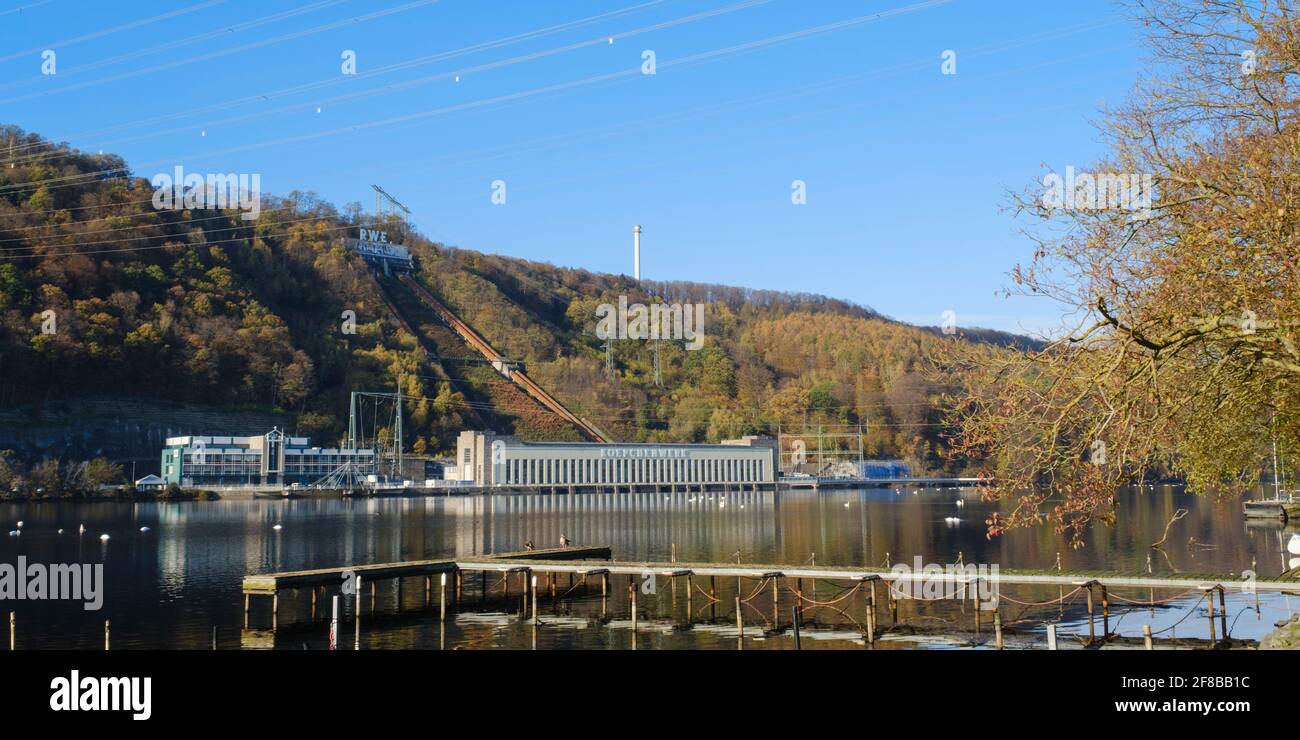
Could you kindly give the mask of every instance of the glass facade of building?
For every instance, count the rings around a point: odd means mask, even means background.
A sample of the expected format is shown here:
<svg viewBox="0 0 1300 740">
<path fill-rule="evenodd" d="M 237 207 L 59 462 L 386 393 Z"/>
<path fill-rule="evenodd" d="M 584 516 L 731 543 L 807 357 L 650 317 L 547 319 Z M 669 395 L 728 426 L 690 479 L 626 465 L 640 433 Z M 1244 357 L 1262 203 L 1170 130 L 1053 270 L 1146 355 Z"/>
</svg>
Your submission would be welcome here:
<svg viewBox="0 0 1300 740">
<path fill-rule="evenodd" d="M 166 482 L 186 486 L 198 486 L 311 484 L 350 463 L 357 474 L 363 475 L 375 473 L 375 455 L 373 449 L 339 449 L 312 447 L 309 438 L 288 436 L 274 429 L 265 435 L 244 437 L 234 436 L 192 436 L 168 438 L 161 454 L 161 476 Z"/>
</svg>

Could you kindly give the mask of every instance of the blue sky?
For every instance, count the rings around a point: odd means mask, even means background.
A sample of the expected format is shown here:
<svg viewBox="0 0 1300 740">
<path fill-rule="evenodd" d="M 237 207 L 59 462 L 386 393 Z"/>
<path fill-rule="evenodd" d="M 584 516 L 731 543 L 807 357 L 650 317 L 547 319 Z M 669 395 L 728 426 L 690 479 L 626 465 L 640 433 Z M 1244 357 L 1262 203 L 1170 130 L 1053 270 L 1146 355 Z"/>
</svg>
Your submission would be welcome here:
<svg viewBox="0 0 1300 740">
<path fill-rule="evenodd" d="M 85 149 L 118 152 L 143 176 L 169 171 L 260 173 L 264 192 L 310 190 L 339 205 L 355 200 L 372 210 L 375 182 L 409 205 L 422 232 L 447 244 L 605 272 L 631 272 L 631 225 L 643 224 L 643 276 L 821 293 L 857 302 L 904 321 L 935 325 L 945 310 L 955 311 L 959 324 L 1035 332 L 1053 324 L 1052 305 L 997 296 L 1011 267 L 1032 253 L 1006 205 L 1008 192 L 1036 185 L 1047 167 L 1085 167 L 1103 152 L 1094 124 L 1104 104 L 1122 102 L 1140 71 L 1139 31 L 1115 3 L 1096 0 L 1062 3 L 1027 0 L 566 0 L 562 2 L 442 0 L 183 0 L 173 3 L 0 0 L 0 119 Z M 343 50 L 356 52 L 357 75 L 341 73 Z M 791 204 L 793 180 L 806 182 L 807 204 Z M 957 74 L 941 74 L 943 51 L 956 52 Z M 56 74 L 41 74 L 43 50 L 55 51 Z M 657 74 L 640 74 L 645 50 L 654 51 Z M 505 181 L 506 203 L 491 203 L 495 180 Z"/>
</svg>

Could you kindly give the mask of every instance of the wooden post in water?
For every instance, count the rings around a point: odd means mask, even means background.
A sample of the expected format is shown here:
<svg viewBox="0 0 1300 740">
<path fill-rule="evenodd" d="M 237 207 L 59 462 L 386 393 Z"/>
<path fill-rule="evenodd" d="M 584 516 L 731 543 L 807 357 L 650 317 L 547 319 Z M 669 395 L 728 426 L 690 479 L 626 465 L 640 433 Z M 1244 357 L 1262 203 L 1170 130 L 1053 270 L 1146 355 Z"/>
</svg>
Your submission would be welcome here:
<svg viewBox="0 0 1300 740">
<path fill-rule="evenodd" d="M 354 645 L 354 650 L 360 650 L 361 621 L 363 585 L 362 582 L 362 576 L 358 574 L 355 579 L 355 583 L 356 591 L 354 601 L 355 614 L 354 625 L 355 630 Z"/>
<path fill-rule="evenodd" d="M 276 631 L 278 624 L 278 590 L 272 594 L 272 632 Z"/>
<path fill-rule="evenodd" d="M 1226 607 L 1224 591 L 1224 587 L 1220 586 L 1217 588 L 1219 601 L 1220 624 L 1224 642 L 1230 639 L 1228 632 L 1228 627 L 1226 621 Z"/>
<path fill-rule="evenodd" d="M 9 616 L 9 650 L 14 652 L 16 641 L 16 625 L 15 612 L 10 611 Z"/>
<path fill-rule="evenodd" d="M 1002 650 L 1004 646 L 1003 639 L 1002 625 L 1000 615 L 1000 610 L 995 609 L 994 618 L 993 616 L 995 635 L 995 644 L 997 650 Z"/>
<path fill-rule="evenodd" d="M 532 613 L 532 622 L 535 626 L 538 622 L 537 599 L 537 576 L 533 575 L 531 579 L 531 591 Z"/>
<path fill-rule="evenodd" d="M 630 594 L 631 630 L 632 629 L 633 637 L 634 641 L 638 626 L 637 603 L 637 594 L 638 588 L 635 581 L 629 584 Z"/>
<path fill-rule="evenodd" d="M 430 605 L 432 588 L 431 587 L 431 575 L 426 575 L 424 579 L 424 584 L 425 606 L 427 609 Z"/>
<path fill-rule="evenodd" d="M 457 611 L 459 611 L 461 606 L 462 590 L 462 571 L 458 568 L 454 570 L 454 584 L 456 607 Z"/>
<path fill-rule="evenodd" d="M 1101 591 L 1103 618 L 1103 639 L 1108 640 L 1110 635 L 1109 624 L 1109 610 L 1108 589 L 1104 584 L 1100 586 Z"/>
<path fill-rule="evenodd" d="M 686 589 L 687 591 L 686 597 L 687 611 L 687 622 L 689 623 L 693 621 L 693 574 L 688 572 L 686 577 L 687 581 Z"/>
<path fill-rule="evenodd" d="M 802 617 L 803 603 L 802 590 L 803 592 L 802 583 L 802 578 L 798 578 L 796 581 L 796 605 L 798 609 L 799 619 Z"/>
<path fill-rule="evenodd" d="M 317 603 L 317 590 L 314 586 L 311 591 L 311 607 L 310 620 L 314 623 L 316 615 Z"/>
<path fill-rule="evenodd" d="M 445 572 L 440 575 L 440 592 L 439 596 L 440 612 L 440 621 L 445 621 L 446 616 L 447 598 L 447 576 Z"/>
<path fill-rule="evenodd" d="M 891 624 L 896 627 L 898 623 L 898 600 L 895 593 L 895 584 L 887 580 L 885 582 L 887 590 L 888 602 L 891 613 Z"/>
<path fill-rule="evenodd" d="M 329 650 L 338 650 L 338 629 L 340 602 L 340 598 L 337 594 L 332 597 L 332 614 L 329 633 Z M 216 629 L 214 626 L 214 640 L 213 649 L 216 649 Z"/>
<path fill-rule="evenodd" d="M 875 598 L 875 583 L 873 579 L 871 583 L 871 588 L 867 595 L 867 643 L 874 645 L 876 629 Z"/>
<path fill-rule="evenodd" d="M 219 627 L 216 625 L 214 625 L 212 631 L 212 650 L 218 650 L 218 637 Z"/>
<path fill-rule="evenodd" d="M 1153 650 L 1153 637 L 1151 627 L 1149 624 L 1144 624 L 1142 629 L 1145 648 L 1147 650 Z"/>
<path fill-rule="evenodd" d="M 244 628 L 247 629 L 249 622 L 250 600 L 250 594 L 246 593 L 244 595 Z"/>
<path fill-rule="evenodd" d="M 877 602 L 877 595 L 876 586 L 879 579 L 878 577 L 873 577 L 870 581 L 870 597 L 869 602 L 872 607 L 872 619 L 873 625 L 875 620 L 875 606 Z"/>
<path fill-rule="evenodd" d="M 105 651 L 110 651 L 110 620 L 105 619 L 104 628 L 104 647 Z"/>
<path fill-rule="evenodd" d="M 1206 590 L 1206 600 L 1208 609 L 1209 631 L 1209 638 L 1212 649 L 1217 643 L 1214 621 L 1215 616 L 1213 599 L 1214 593 L 1214 589 Z"/>
<path fill-rule="evenodd" d="M 736 622 L 738 633 L 738 649 L 743 650 L 744 628 L 741 609 L 741 599 L 738 594 L 735 598 Z"/>
<path fill-rule="evenodd" d="M 792 619 L 795 650 L 801 650 L 801 636 L 799 623 L 798 606 L 792 606 Z"/>
<path fill-rule="evenodd" d="M 1093 584 L 1091 581 L 1086 584 L 1087 592 L 1088 625 L 1089 629 L 1089 644 L 1092 644 L 1095 640 L 1094 615 Z"/>
<path fill-rule="evenodd" d="M 1056 625 L 1051 623 L 1047 624 L 1047 630 L 1048 650 L 1058 650 L 1057 644 Z"/>
</svg>

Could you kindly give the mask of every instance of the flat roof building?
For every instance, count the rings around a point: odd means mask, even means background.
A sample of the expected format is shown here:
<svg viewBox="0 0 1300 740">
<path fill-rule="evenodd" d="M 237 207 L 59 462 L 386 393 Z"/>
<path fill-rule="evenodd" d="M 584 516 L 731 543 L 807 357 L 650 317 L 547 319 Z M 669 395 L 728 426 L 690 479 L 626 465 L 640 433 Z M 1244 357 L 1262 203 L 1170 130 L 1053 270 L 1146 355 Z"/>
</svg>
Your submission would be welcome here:
<svg viewBox="0 0 1300 740">
<path fill-rule="evenodd" d="M 776 483 L 777 449 L 775 440 L 761 437 L 748 437 L 719 444 L 675 444 L 555 442 L 525 442 L 487 432 L 466 431 L 459 434 L 454 475 L 460 480 L 483 486 L 594 486 L 598 487 L 651 486 L 770 485 Z"/>
<path fill-rule="evenodd" d="M 291 483 L 311 484 L 349 464 L 357 475 L 373 474 L 375 470 L 375 454 L 373 449 L 312 448 L 309 437 L 290 437 L 276 428 L 261 436 L 188 436 L 168 438 L 161 454 L 161 470 L 163 481 L 184 486 L 215 485 L 283 485 Z"/>
</svg>

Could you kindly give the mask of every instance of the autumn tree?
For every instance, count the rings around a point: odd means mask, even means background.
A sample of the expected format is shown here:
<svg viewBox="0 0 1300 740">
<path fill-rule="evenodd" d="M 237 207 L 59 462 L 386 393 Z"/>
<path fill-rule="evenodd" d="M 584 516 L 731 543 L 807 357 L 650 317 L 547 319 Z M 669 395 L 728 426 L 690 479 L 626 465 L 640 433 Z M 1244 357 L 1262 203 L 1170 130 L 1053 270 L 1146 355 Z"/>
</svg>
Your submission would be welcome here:
<svg viewBox="0 0 1300 740">
<path fill-rule="evenodd" d="M 1257 480 L 1267 461 L 1272 436 L 1291 447 L 1300 435 L 1300 325 L 1300 256 L 1295 231 L 1300 212 L 1300 100 L 1295 82 L 1300 62 L 1300 28 L 1292 2 L 1267 0 L 1141 1 L 1131 7 L 1148 33 L 1149 66 L 1130 101 L 1107 112 L 1104 134 L 1110 154 L 1062 191 L 1059 170 L 1013 200 L 1036 247 L 1031 261 L 1012 270 L 1013 292 L 1053 301 L 1061 308 L 1062 326 L 1041 351 L 1013 352 L 950 341 L 941 366 L 968 389 L 951 397 L 948 419 L 954 428 L 952 454 L 984 460 L 992 481 L 986 492 L 1004 502 L 1004 510 L 989 521 L 991 534 L 1047 520 L 1077 537 L 1092 521 L 1114 518 L 1114 489 L 1153 470 L 1171 470 L 1199 491 L 1234 491 Z"/>
</svg>

